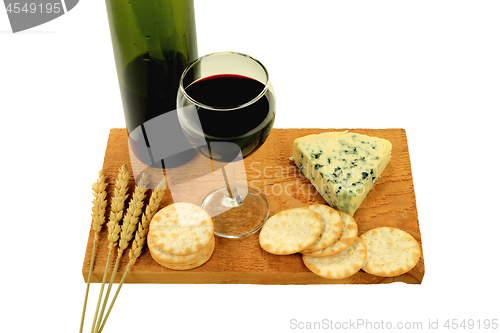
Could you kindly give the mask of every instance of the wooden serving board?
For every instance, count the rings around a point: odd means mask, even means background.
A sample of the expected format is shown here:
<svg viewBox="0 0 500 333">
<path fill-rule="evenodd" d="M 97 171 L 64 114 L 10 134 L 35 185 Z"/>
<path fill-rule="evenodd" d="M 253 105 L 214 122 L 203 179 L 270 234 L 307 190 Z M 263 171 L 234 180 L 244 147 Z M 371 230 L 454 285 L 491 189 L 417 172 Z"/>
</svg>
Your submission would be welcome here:
<svg viewBox="0 0 500 333">
<path fill-rule="evenodd" d="M 216 236 L 215 250 L 210 260 L 202 266 L 186 271 L 177 271 L 165 268 L 153 260 L 146 245 L 141 255 L 127 276 L 126 283 L 237 284 L 370 284 L 389 283 L 399 281 L 412 284 L 421 284 L 424 274 L 424 261 L 422 257 L 414 269 L 404 275 L 393 278 L 384 278 L 371 275 L 361 271 L 349 278 L 341 280 L 333 280 L 320 277 L 312 273 L 304 264 L 300 254 L 280 256 L 267 253 L 258 244 L 258 232 L 242 239 L 227 239 Z M 373 228 L 382 226 L 397 227 L 411 234 L 421 245 L 421 241 L 406 133 L 403 129 L 348 129 L 352 132 L 388 139 L 393 145 L 392 156 L 388 165 L 354 216 L 359 228 L 358 235 Z M 343 131 L 343 129 L 280 129 L 274 128 L 264 145 L 255 153 L 244 160 L 247 181 L 253 186 L 259 187 L 266 196 L 270 206 L 270 217 L 282 210 L 317 203 L 325 204 L 324 200 L 289 158 L 292 154 L 294 140 L 302 136 L 330 131 Z M 108 183 L 108 202 L 110 202 L 114 182 L 120 166 L 131 163 L 128 148 L 126 129 L 111 129 L 108 141 L 103 167 Z M 97 253 L 91 282 L 101 282 L 103 277 L 108 254 L 106 226 L 101 231 L 97 247 Z M 83 278 L 87 281 L 90 265 L 94 233 L 90 227 L 89 236 L 83 266 Z M 115 282 L 120 281 L 128 261 L 128 249 L 120 263 Z M 171 194 L 166 192 L 159 209 L 173 202 Z M 135 184 L 132 176 L 129 186 L 131 195 Z M 114 258 L 110 266 L 112 271 Z"/>
</svg>

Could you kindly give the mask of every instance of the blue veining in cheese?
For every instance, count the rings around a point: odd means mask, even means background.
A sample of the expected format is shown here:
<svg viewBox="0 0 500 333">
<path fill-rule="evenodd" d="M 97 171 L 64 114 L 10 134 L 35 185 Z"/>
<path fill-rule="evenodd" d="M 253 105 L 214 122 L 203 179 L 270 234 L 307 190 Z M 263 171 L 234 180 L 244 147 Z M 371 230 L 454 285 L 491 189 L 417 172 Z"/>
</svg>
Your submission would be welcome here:
<svg viewBox="0 0 500 333">
<path fill-rule="evenodd" d="M 331 132 L 301 137 L 294 141 L 293 154 L 291 158 L 320 193 L 327 203 L 335 209 L 354 215 L 366 196 L 389 162 L 391 156 L 392 146 L 391 142 L 387 140 L 354 133 L 346 132 Z"/>
</svg>

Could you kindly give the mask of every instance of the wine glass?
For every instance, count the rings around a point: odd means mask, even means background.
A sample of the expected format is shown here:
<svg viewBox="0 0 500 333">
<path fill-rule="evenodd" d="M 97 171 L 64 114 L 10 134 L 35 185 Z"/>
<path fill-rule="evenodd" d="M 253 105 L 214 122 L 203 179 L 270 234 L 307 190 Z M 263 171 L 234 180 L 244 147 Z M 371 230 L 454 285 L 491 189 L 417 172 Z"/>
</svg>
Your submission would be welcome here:
<svg viewBox="0 0 500 333">
<path fill-rule="evenodd" d="M 265 197 L 258 188 L 236 183 L 235 164 L 256 151 L 265 141 L 269 135 L 275 119 L 276 102 L 274 93 L 266 68 L 257 60 L 247 55 L 233 52 L 218 52 L 201 57 L 187 67 L 181 77 L 177 100 L 178 119 L 188 140 L 202 154 L 210 158 L 214 164 L 219 166 L 224 177 L 225 185 L 208 194 L 201 205 L 213 218 L 216 235 L 228 238 L 239 238 L 247 236 L 259 230 L 269 216 L 269 206 Z"/>
</svg>

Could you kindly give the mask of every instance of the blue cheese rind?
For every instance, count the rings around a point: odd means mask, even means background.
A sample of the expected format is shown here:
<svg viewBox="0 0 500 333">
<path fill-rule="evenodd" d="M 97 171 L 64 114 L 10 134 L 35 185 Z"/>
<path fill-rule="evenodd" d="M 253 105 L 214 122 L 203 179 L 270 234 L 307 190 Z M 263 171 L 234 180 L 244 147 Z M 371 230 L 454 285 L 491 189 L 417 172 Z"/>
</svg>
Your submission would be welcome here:
<svg viewBox="0 0 500 333">
<path fill-rule="evenodd" d="M 318 191 L 329 205 L 335 209 L 348 213 L 352 216 L 359 207 L 376 181 L 380 176 L 389 162 L 393 145 L 388 140 L 345 131 L 346 132 L 330 132 L 305 136 L 295 140 L 292 159 L 304 175 Z"/>
</svg>

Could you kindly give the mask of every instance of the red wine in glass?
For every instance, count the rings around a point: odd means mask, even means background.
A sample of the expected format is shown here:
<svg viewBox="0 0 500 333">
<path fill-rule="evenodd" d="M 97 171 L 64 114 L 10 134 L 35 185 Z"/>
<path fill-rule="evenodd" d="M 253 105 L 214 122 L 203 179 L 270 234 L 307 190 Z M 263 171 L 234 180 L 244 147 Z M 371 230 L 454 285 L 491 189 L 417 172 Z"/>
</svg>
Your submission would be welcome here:
<svg viewBox="0 0 500 333">
<path fill-rule="evenodd" d="M 274 96 L 270 96 L 271 92 L 265 94 L 253 103 L 249 103 L 265 89 L 264 84 L 255 79 L 240 75 L 230 74 L 222 74 L 205 77 L 193 82 L 185 89 L 186 93 L 201 104 L 212 106 L 208 108 L 199 105 L 195 111 L 184 113 L 191 126 L 183 126 L 188 137 L 194 141 L 201 138 L 206 142 L 207 148 L 199 150 L 215 159 L 226 162 L 232 162 L 239 153 L 238 149 L 231 149 L 232 145 L 218 145 L 217 142 L 230 142 L 238 145 L 242 157 L 246 157 L 257 150 L 265 141 L 270 132 L 273 125 L 275 116 L 274 107 Z"/>
</svg>

